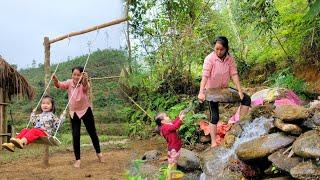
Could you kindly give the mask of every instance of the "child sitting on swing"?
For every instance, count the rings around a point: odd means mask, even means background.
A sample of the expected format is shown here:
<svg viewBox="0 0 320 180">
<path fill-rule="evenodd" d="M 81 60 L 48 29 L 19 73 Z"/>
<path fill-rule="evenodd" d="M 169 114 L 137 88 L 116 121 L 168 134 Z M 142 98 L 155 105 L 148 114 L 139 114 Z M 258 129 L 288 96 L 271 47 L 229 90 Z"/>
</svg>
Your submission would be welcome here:
<svg viewBox="0 0 320 180">
<path fill-rule="evenodd" d="M 23 149 L 25 145 L 29 144 L 41 137 L 45 136 L 49 136 L 53 134 L 58 127 L 61 120 L 61 124 L 64 121 L 65 117 L 65 112 L 61 115 L 60 120 L 55 114 L 54 116 L 55 109 L 55 105 L 54 100 L 51 96 L 47 95 L 46 95 L 42 98 L 41 103 L 41 114 L 36 114 L 36 109 L 33 110 L 30 117 L 30 122 L 35 127 L 30 129 L 25 128 L 21 130 L 19 134 L 15 138 L 11 138 L 9 143 L 3 143 L 1 146 L 9 151 L 14 152 L 16 146 L 17 148 Z"/>
</svg>

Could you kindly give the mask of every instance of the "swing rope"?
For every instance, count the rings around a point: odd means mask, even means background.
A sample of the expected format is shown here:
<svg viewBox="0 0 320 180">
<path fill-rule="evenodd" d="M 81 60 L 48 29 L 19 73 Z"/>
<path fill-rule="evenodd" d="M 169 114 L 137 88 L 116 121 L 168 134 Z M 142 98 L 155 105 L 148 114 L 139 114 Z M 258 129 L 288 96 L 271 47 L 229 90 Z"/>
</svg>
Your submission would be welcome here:
<svg viewBox="0 0 320 180">
<path fill-rule="evenodd" d="M 65 116 L 66 112 L 67 109 L 75 93 L 76 88 L 79 86 L 80 82 L 81 81 L 78 81 L 75 87 L 75 88 L 72 93 L 71 97 L 69 99 L 67 104 L 65 108 L 60 116 L 60 120 L 55 132 L 53 136 L 51 136 L 60 142 L 56 137 L 58 131 L 60 127 L 62 122 L 61 123 L 62 116 Z M 91 49 L 91 45 L 96 42 L 99 33 L 99 29 L 97 29 L 97 33 L 95 39 L 93 41 L 89 41 L 88 44 L 88 50 L 89 52 L 87 57 L 85 63 L 83 70 L 83 73 L 85 70 L 91 55 L 92 54 Z M 49 81 L 47 86 L 40 99 L 35 109 L 37 109 L 44 96 L 46 92 L 49 87 L 52 80 L 52 76 L 56 74 L 57 71 L 60 64 L 60 62 L 59 62 L 56 67 L 56 68 Z M 28 128 L 31 122 L 31 119 L 30 119 L 27 125 L 27 129 Z M 68 37 L 68 46 L 69 48 L 70 41 L 70 37 Z M 83 75 L 84 74 L 81 74 L 80 79 L 82 79 Z"/>
<path fill-rule="evenodd" d="M 83 72 L 80 77 L 80 79 L 77 83 L 74 89 L 73 90 L 73 91 L 63 112 L 64 115 L 75 93 L 76 88 L 79 86 L 80 82 L 81 79 L 82 81 L 83 74 Z M 91 50 L 91 46 L 93 43 L 89 41 L 88 44 L 88 50 L 89 52 L 86 60 L 85 63 L 83 70 L 84 73 L 87 66 L 89 60 L 92 53 Z M 56 135 L 61 125 L 61 121 L 60 120 L 57 128 L 55 132 L 53 137 L 56 137 Z M 93 42 L 95 43 L 97 39 L 99 33 L 99 29 L 97 29 L 97 33 L 95 38 Z M 88 83 L 87 86 L 89 85 Z"/>
<path fill-rule="evenodd" d="M 41 102 L 47 91 L 47 90 L 49 87 L 52 80 L 52 78 L 50 78 L 50 79 L 41 97 L 36 106 L 35 110 L 38 109 L 39 106 Z M 57 71 L 60 64 L 59 62 L 56 67 L 54 72 L 53 73 L 51 77 L 54 75 L 55 75 Z M 29 121 L 26 128 L 28 128 L 31 122 L 32 121 Z"/>
</svg>

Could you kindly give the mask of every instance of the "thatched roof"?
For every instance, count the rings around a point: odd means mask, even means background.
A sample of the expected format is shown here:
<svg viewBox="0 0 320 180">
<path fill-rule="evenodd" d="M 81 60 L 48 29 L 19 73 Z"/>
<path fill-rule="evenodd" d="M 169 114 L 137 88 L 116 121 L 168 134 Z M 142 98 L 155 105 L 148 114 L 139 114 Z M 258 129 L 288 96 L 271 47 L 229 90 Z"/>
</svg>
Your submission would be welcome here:
<svg viewBox="0 0 320 180">
<path fill-rule="evenodd" d="M 33 98 L 35 93 L 33 89 L 29 84 L 27 80 L 15 69 L 11 66 L 3 59 L 0 56 L 0 88 L 3 88 L 5 93 L 10 100 L 12 96 L 17 96 L 21 95 L 31 99 Z"/>
</svg>

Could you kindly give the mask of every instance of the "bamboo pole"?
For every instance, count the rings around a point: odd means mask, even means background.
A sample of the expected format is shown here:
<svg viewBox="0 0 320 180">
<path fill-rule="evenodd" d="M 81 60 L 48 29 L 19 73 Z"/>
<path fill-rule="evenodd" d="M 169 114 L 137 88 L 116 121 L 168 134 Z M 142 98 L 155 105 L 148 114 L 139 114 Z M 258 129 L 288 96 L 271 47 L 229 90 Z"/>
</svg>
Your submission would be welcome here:
<svg viewBox="0 0 320 180">
<path fill-rule="evenodd" d="M 53 44 L 54 43 L 62 40 L 68 38 L 79 35 L 83 34 L 100 29 L 110 26 L 122 23 L 123 22 L 127 21 L 128 18 L 127 17 L 123 17 L 123 18 L 116 19 L 112 21 L 98 25 L 82 30 L 81 31 L 73 32 L 60 36 L 51 40 L 49 40 L 49 44 Z"/>
<path fill-rule="evenodd" d="M 151 119 L 152 119 L 154 118 L 150 116 L 138 103 L 133 100 L 133 98 L 132 98 L 123 90 L 122 90 L 121 86 L 119 89 L 128 97 L 131 102 L 132 102 L 140 109 Z"/>
<path fill-rule="evenodd" d="M 49 82 L 51 77 L 49 76 L 51 75 L 50 68 L 50 42 L 48 37 L 44 37 L 44 43 L 43 43 L 45 51 L 44 50 L 45 56 L 44 64 L 45 76 L 45 86 L 43 87 L 47 87 L 47 86 Z M 45 145 L 44 150 L 43 164 L 46 166 L 50 165 L 49 164 L 49 146 L 47 145 Z M 47 88 L 46 93 L 47 94 L 51 93 L 50 92 L 50 88 Z"/>
<path fill-rule="evenodd" d="M 120 78 L 120 76 L 110 76 L 106 77 L 101 77 L 89 78 L 92 80 L 96 80 L 107 79 Z"/>
</svg>

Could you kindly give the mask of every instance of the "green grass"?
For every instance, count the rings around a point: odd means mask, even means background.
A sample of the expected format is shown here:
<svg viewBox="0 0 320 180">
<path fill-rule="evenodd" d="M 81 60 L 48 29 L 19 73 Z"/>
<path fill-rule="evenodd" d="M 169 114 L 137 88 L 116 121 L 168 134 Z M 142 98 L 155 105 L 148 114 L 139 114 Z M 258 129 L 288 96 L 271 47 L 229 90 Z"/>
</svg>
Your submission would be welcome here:
<svg viewBox="0 0 320 180">
<path fill-rule="evenodd" d="M 8 162 L 22 158 L 27 158 L 39 156 L 43 156 L 45 146 L 41 144 L 31 144 L 27 146 L 26 145 L 25 149 L 16 149 L 14 153 L 4 150 L 0 151 L 1 153 L 1 157 L 0 162 L 4 163 Z M 59 136 L 58 137 L 61 142 L 61 146 L 54 146 L 50 147 L 50 154 L 55 153 L 63 152 L 67 152 L 70 149 L 72 149 L 72 138 L 71 134 L 63 134 Z M 125 136 L 115 136 L 99 135 L 99 138 L 100 142 L 116 141 L 120 141 L 128 138 Z M 119 149 L 126 148 L 124 147 L 126 146 L 118 144 L 120 145 L 114 144 L 116 145 L 101 146 L 101 149 Z M 81 144 L 90 144 L 91 140 L 89 136 L 87 135 L 81 135 Z M 89 146 L 87 147 L 81 147 L 81 149 L 90 149 L 94 147 Z"/>
</svg>

